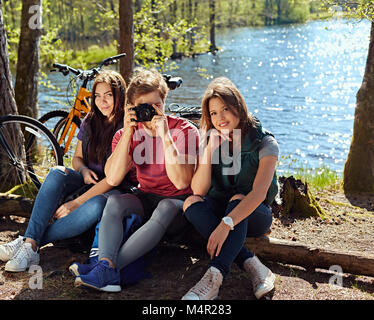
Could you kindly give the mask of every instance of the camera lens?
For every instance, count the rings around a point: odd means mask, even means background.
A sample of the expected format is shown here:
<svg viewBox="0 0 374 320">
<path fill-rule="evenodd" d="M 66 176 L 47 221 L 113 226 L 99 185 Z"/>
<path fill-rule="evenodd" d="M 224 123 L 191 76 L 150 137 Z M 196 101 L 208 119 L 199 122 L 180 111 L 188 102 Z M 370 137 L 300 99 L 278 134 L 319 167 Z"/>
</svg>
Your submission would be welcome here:
<svg viewBox="0 0 374 320">
<path fill-rule="evenodd" d="M 150 116 L 150 111 L 147 109 L 144 109 L 140 110 L 139 114 L 141 119 L 148 119 Z"/>
<path fill-rule="evenodd" d="M 135 108 L 137 117 L 138 118 L 137 122 L 142 122 L 151 121 L 153 117 L 156 113 L 152 105 L 146 104 L 140 104 Z"/>
</svg>

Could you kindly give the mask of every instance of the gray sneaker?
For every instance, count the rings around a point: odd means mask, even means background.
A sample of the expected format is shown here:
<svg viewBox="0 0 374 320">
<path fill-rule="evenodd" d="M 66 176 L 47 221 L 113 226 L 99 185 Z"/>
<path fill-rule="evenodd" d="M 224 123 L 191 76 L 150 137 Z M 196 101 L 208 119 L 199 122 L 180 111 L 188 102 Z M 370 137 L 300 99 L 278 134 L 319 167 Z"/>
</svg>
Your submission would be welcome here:
<svg viewBox="0 0 374 320">
<path fill-rule="evenodd" d="M 7 262 L 5 266 L 5 271 L 15 272 L 19 272 L 24 271 L 30 267 L 32 265 L 38 265 L 39 263 L 39 253 L 34 251 L 33 250 L 31 244 L 32 243 L 26 243 L 24 242 L 19 249 L 12 259 Z"/>
<path fill-rule="evenodd" d="M 269 292 L 274 288 L 275 275 L 271 271 L 271 270 L 261 263 L 257 256 L 253 256 L 253 257 L 246 259 L 244 263 L 244 269 L 250 273 L 254 293 L 257 299 L 259 299 Z"/>
<path fill-rule="evenodd" d="M 6 262 L 12 259 L 19 249 L 23 243 L 23 236 L 19 236 L 18 238 L 6 244 L 4 244 L 0 245 L 0 260 Z"/>
<path fill-rule="evenodd" d="M 182 298 L 182 300 L 215 300 L 218 296 L 220 286 L 222 285 L 223 277 L 221 273 L 218 269 L 214 267 L 210 267 L 199 282 L 186 293 Z"/>
</svg>

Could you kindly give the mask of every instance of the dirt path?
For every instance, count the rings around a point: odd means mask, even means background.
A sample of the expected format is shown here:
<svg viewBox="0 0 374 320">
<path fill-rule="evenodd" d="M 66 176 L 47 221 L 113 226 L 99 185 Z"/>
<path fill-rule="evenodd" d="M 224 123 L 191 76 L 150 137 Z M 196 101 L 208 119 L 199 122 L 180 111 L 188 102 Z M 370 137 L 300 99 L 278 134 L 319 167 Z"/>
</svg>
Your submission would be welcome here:
<svg viewBox="0 0 374 320">
<path fill-rule="evenodd" d="M 73 253 L 65 249 L 57 249 L 51 245 L 41 248 L 41 266 L 43 274 L 42 289 L 33 289 L 32 277 L 37 274 L 21 273 L 9 273 L 4 271 L 5 262 L 0 264 L 0 300 L 17 299 L 25 300 L 32 299 L 53 299 L 76 300 L 80 299 L 125 300 L 159 300 L 180 299 L 186 291 L 198 281 L 206 270 L 208 257 L 202 246 L 184 246 L 163 244 L 158 247 L 157 254 L 151 266 L 152 278 L 146 279 L 131 287 L 123 289 L 121 293 L 111 294 L 77 288 L 73 286 L 74 279 L 67 269 L 73 261 L 84 262 L 86 255 Z M 321 205 L 332 217 L 327 222 L 316 218 L 274 217 L 271 236 L 280 239 L 287 239 L 302 243 L 313 244 L 319 247 L 373 254 L 374 226 L 374 195 L 357 195 L 348 199 L 340 192 L 332 191 L 317 195 Z M 374 277 L 367 277 L 344 274 L 341 280 L 342 287 L 330 284 L 336 277 L 326 269 L 307 270 L 300 267 L 281 264 L 269 261 L 263 261 L 276 274 L 275 290 L 265 298 L 276 300 L 374 300 Z M 220 292 L 219 300 L 255 300 L 248 275 L 234 265 L 229 276 L 225 280 Z M 24 233 L 26 226 L 25 219 L 14 217 L 7 219 L 0 217 L 0 244 L 9 241 Z"/>
</svg>

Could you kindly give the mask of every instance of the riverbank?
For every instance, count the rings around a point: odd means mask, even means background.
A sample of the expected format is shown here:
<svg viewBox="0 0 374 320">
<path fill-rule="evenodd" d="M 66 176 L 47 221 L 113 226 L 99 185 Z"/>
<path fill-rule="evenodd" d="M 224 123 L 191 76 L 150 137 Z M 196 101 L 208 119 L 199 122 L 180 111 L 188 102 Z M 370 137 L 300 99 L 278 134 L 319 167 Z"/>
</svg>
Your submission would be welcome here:
<svg viewBox="0 0 374 320">
<path fill-rule="evenodd" d="M 112 56 L 118 53 L 118 45 L 117 41 L 113 41 L 113 43 L 105 45 L 94 44 L 88 45 L 85 50 L 73 48 L 69 48 L 66 44 L 62 45 L 60 49 L 56 48 L 55 56 L 59 58 L 59 63 L 68 64 L 77 68 L 85 69 L 94 65 L 108 56 Z M 334 13 L 335 14 L 325 11 L 310 13 L 307 22 L 300 22 L 300 24 L 318 20 L 325 21 L 331 19 L 341 19 L 345 17 L 342 14 Z M 181 57 L 193 57 L 200 54 L 209 53 L 209 42 L 204 43 L 202 42 L 199 47 L 194 48 L 196 52 L 190 53 L 182 52 L 176 55 L 177 59 Z M 225 25 L 221 26 L 218 26 L 216 31 L 218 35 L 228 29 L 233 30 L 237 28 L 244 28 L 242 27 L 255 28 L 264 27 L 263 24 L 249 26 L 237 24 L 238 25 L 232 25 L 229 29 Z M 45 72 L 49 71 L 50 65 L 46 65 L 41 67 Z M 280 26 L 287 26 L 290 24 L 283 24 Z M 174 60 L 172 55 L 169 60 Z M 50 61 L 50 64 L 55 62 L 57 61 Z"/>
<path fill-rule="evenodd" d="M 158 246 L 156 255 L 149 270 L 152 274 L 152 278 L 146 279 L 131 287 L 123 289 L 121 293 L 103 293 L 73 287 L 74 280 L 67 267 L 74 261 L 84 262 L 86 254 L 73 253 L 66 249 L 59 249 L 49 245 L 41 249 L 41 265 L 43 272 L 43 289 L 30 289 L 30 274 L 26 272 L 10 273 L 4 271 L 5 262 L 0 264 L 0 300 L 78 300 L 84 299 L 103 300 L 169 300 L 180 299 L 186 291 L 198 281 L 205 271 L 209 260 L 203 243 L 188 246 L 164 243 Z M 342 252 L 356 252 L 369 256 L 373 254 L 372 247 L 374 228 L 374 195 L 366 194 L 344 195 L 338 187 L 314 192 L 322 208 L 330 215 L 331 219 L 323 220 L 315 217 L 303 218 L 296 216 L 274 216 L 270 237 L 281 239 L 286 239 L 297 244 L 305 244 L 319 248 L 338 250 Z M 317 269 L 307 269 L 293 265 L 281 264 L 274 261 L 262 261 L 276 274 L 275 289 L 266 299 L 279 300 L 374 300 L 374 277 L 347 274 L 343 274 L 340 286 L 331 286 L 331 280 L 334 275 L 327 270 Z M 248 275 L 234 265 L 231 272 L 220 291 L 219 300 L 255 300 Z M 27 225 L 27 219 L 13 216 L 9 219 L 0 217 L 0 243 L 8 242 L 23 234 Z"/>
<path fill-rule="evenodd" d="M 370 29 L 370 24 L 367 20 L 354 25 L 348 21 L 317 21 L 296 25 L 274 26 L 263 28 L 239 28 L 217 33 L 217 44 L 222 50 L 215 55 L 209 54 L 200 55 L 192 59 L 183 59 L 174 61 L 179 68 L 169 73 L 183 78 L 183 87 L 168 94 L 166 104 L 175 103 L 182 107 L 199 106 L 205 89 L 213 77 L 226 76 L 234 82 L 242 93 L 250 112 L 260 119 L 262 126 L 274 134 L 279 144 L 281 156 L 294 156 L 289 161 L 297 160 L 304 165 L 315 168 L 324 164 L 340 173 L 349 150 L 353 129 L 354 110 L 357 92 L 362 82 L 362 73 L 365 67 Z M 66 101 L 65 90 L 70 80 L 57 73 L 50 73 L 47 78 L 50 83 L 61 89 L 60 93 L 42 86 L 39 92 L 40 115 L 58 108 L 57 100 Z M 285 159 L 279 169 L 288 170 L 288 164 Z M 297 167 L 290 163 L 292 169 Z"/>
</svg>

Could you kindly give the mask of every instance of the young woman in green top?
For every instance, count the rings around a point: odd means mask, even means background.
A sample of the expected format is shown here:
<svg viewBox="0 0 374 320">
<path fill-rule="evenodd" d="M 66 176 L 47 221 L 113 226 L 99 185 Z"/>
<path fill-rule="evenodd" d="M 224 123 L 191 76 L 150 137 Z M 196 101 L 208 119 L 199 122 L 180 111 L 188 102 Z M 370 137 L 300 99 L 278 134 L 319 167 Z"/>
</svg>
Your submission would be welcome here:
<svg viewBox="0 0 374 320">
<path fill-rule="evenodd" d="M 207 240 L 207 251 L 211 258 L 209 268 L 201 280 L 183 296 L 182 300 L 207 300 L 216 298 L 224 277 L 229 273 L 231 265 L 234 261 L 244 270 L 250 274 L 255 296 L 259 299 L 274 288 L 275 276 L 254 254 L 244 247 L 245 237 L 260 237 L 268 231 L 272 222 L 272 214 L 269 207 L 278 191 L 278 186 L 275 169 L 279 151 L 277 143 L 272 134 L 262 128 L 260 122 L 248 112 L 243 98 L 236 86 L 228 79 L 221 77 L 213 80 L 205 92 L 202 102 L 202 112 L 201 127 L 208 141 L 199 158 L 199 164 L 192 180 L 191 185 L 194 195 L 187 198 L 184 204 L 185 216 Z"/>
</svg>

